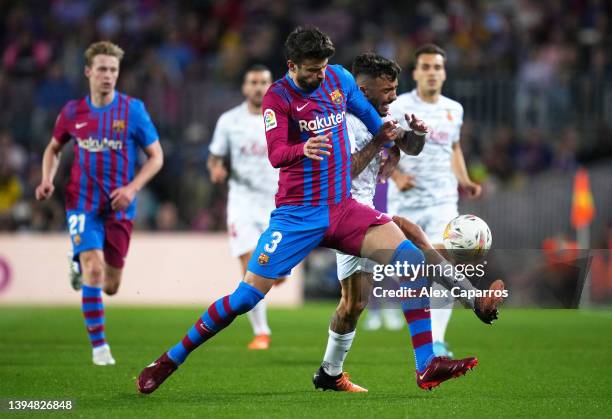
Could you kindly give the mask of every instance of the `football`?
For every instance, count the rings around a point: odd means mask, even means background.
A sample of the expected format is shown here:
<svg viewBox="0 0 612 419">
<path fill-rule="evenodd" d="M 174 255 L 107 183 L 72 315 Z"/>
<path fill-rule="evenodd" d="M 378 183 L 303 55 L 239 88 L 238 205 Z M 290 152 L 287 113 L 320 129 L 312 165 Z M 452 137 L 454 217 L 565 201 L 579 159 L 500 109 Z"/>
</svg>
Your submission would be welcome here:
<svg viewBox="0 0 612 419">
<path fill-rule="evenodd" d="M 481 260 L 487 253 L 491 246 L 492 242 L 492 234 L 486 222 L 480 218 L 472 214 L 458 215 L 448 223 L 444 231 L 443 238 L 443 243 L 445 248 L 452 256 L 456 262 L 473 262 Z"/>
</svg>

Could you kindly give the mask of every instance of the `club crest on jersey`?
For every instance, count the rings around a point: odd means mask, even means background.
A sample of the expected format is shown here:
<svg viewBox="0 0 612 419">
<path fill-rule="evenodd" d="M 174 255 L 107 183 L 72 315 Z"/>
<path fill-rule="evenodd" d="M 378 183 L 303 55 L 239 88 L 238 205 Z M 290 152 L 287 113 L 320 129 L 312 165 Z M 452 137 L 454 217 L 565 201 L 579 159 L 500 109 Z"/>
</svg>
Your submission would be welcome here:
<svg viewBox="0 0 612 419">
<path fill-rule="evenodd" d="M 330 97 L 333 103 L 337 105 L 339 105 L 343 103 L 344 98 L 342 94 L 339 89 L 337 89 L 330 93 Z"/>
<path fill-rule="evenodd" d="M 450 109 L 445 110 L 447 111 L 447 117 L 448 121 L 453 121 L 453 117 Z"/>
<path fill-rule="evenodd" d="M 265 131 L 268 131 L 272 129 L 277 127 L 277 123 L 275 113 L 273 110 L 268 108 L 269 109 L 265 109 L 264 114 Z"/>
<path fill-rule="evenodd" d="M 125 120 L 113 120 L 112 127 L 113 131 L 118 133 L 125 130 Z"/>
<path fill-rule="evenodd" d="M 74 235 L 73 239 L 74 243 L 76 246 L 80 245 L 81 241 L 81 238 L 79 234 L 75 234 L 77 235 Z"/>
<path fill-rule="evenodd" d="M 260 265 L 264 265 L 268 263 L 270 259 L 270 256 L 265 254 L 266 253 L 261 253 L 258 258 L 258 262 Z"/>
</svg>

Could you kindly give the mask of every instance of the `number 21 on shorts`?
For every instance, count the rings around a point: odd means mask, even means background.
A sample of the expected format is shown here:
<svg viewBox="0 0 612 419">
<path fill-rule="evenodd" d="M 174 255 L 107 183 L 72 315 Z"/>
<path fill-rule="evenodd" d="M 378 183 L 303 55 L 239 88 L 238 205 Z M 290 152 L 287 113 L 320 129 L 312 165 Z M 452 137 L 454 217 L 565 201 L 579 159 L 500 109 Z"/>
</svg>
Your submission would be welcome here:
<svg viewBox="0 0 612 419">
<path fill-rule="evenodd" d="M 272 239 L 270 243 L 265 244 L 264 249 L 267 253 L 272 253 L 276 250 L 278 245 L 282 239 L 283 238 L 282 234 L 278 231 L 274 231 L 271 235 Z"/>
<path fill-rule="evenodd" d="M 68 217 L 68 222 L 69 234 L 72 236 L 76 234 L 80 234 L 83 233 L 85 226 L 85 214 L 81 213 L 82 214 L 73 214 Z"/>
</svg>

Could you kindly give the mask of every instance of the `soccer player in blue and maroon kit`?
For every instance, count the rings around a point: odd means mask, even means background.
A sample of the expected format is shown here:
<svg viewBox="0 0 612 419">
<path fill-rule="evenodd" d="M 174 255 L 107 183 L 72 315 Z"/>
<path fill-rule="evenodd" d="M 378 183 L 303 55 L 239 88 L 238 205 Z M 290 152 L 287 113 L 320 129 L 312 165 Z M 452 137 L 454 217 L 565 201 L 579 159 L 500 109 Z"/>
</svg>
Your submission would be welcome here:
<svg viewBox="0 0 612 419">
<path fill-rule="evenodd" d="M 244 279 L 233 293 L 214 302 L 195 323 L 181 341 L 143 370 L 137 380 L 137 388 L 142 393 L 151 393 L 184 362 L 189 353 L 229 325 L 238 315 L 246 313 L 260 301 L 272 287 L 276 279 L 285 276 L 315 247 L 322 245 L 356 256 L 368 257 L 382 264 L 424 264 L 424 255 L 389 217 L 352 199 L 350 193 L 350 147 L 345 120 L 347 110 L 359 118 L 372 134 L 388 136 L 388 140 L 403 141 L 412 136 L 404 131 L 398 134 L 394 122 L 383 123 L 378 113 L 361 92 L 351 74 L 341 66 L 327 64 L 335 50 L 328 36 L 315 28 L 297 28 L 287 38 L 285 49 L 289 71 L 286 76 L 272 84 L 264 98 L 263 109 L 269 159 L 273 166 L 280 168 L 279 189 L 276 198 L 277 208 L 272 212 L 268 229 L 261 236 L 251 259 Z M 417 384 L 425 390 L 462 374 L 477 364 L 475 357 L 459 360 L 437 357 L 433 354 L 428 298 L 414 298 L 404 304 L 404 313 L 410 328 L 416 363 Z M 353 386 L 345 372 L 336 377 L 327 377 L 327 388 L 334 390 Z M 418 291 L 427 284 L 426 278 L 414 278 L 403 285 Z M 422 136 L 414 140 L 420 150 L 423 145 Z M 379 252 L 388 248 L 392 252 Z"/>
<path fill-rule="evenodd" d="M 105 337 L 105 323 L 102 287 L 107 295 L 114 295 L 119 288 L 125 259 L 128 249 L 136 206 L 135 195 L 163 166 L 163 154 L 156 130 L 142 102 L 115 90 L 123 50 L 110 42 L 98 42 L 89 46 L 85 53 L 86 64 L 85 75 L 89 81 L 89 95 L 84 98 L 67 102 L 56 121 L 52 138 L 43 155 L 42 181 L 36 190 L 36 199 L 41 200 L 50 198 L 54 191 L 53 180 L 58 167 L 61 149 L 73 139 L 74 157 L 70 180 L 66 188 L 65 198 L 68 227 L 72 242 L 74 259 L 80 263 L 83 282 L 82 291 L 82 308 L 88 334 L 93 350 L 93 362 L 97 365 L 111 365 L 115 364 Z M 149 158 L 136 174 L 137 152 L 140 147 Z"/>
</svg>

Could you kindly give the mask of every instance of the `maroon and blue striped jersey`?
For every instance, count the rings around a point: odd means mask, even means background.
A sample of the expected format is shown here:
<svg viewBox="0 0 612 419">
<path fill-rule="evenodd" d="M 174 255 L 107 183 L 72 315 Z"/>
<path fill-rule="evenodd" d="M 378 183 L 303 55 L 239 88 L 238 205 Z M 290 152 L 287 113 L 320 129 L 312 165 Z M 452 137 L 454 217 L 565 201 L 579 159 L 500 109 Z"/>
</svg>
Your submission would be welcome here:
<svg viewBox="0 0 612 419">
<path fill-rule="evenodd" d="M 340 65 L 329 65 L 324 80 L 320 86 L 312 91 L 305 91 L 298 87 L 288 74 L 271 85 L 264 98 L 262 107 L 268 147 L 268 157 L 273 166 L 280 168 L 279 185 L 276 201 L 277 207 L 283 205 L 329 205 L 338 203 L 350 197 L 351 181 L 350 174 L 351 154 L 350 143 L 346 126 L 346 114 L 347 110 L 362 120 L 370 132 L 376 134 L 382 125 L 381 117 L 359 89 L 352 75 Z M 319 161 L 306 158 L 303 153 L 303 144 L 311 137 L 328 133 L 332 133 L 330 141 L 333 147 L 330 155 Z"/>
<path fill-rule="evenodd" d="M 119 220 L 126 219 L 130 220 L 135 216 L 136 198 L 125 211 L 113 211 L 110 206 L 110 194 L 113 190 L 126 185 L 134 178 L 138 155 L 138 148 L 145 148 L 159 139 L 158 133 L 149 116 L 142 101 L 115 91 L 113 102 L 101 108 L 93 106 L 89 96 L 68 102 L 63 108 L 56 121 L 53 136 L 62 145 L 74 139 L 74 157 L 70 178 L 66 190 L 66 209 L 112 215 Z"/>
</svg>

